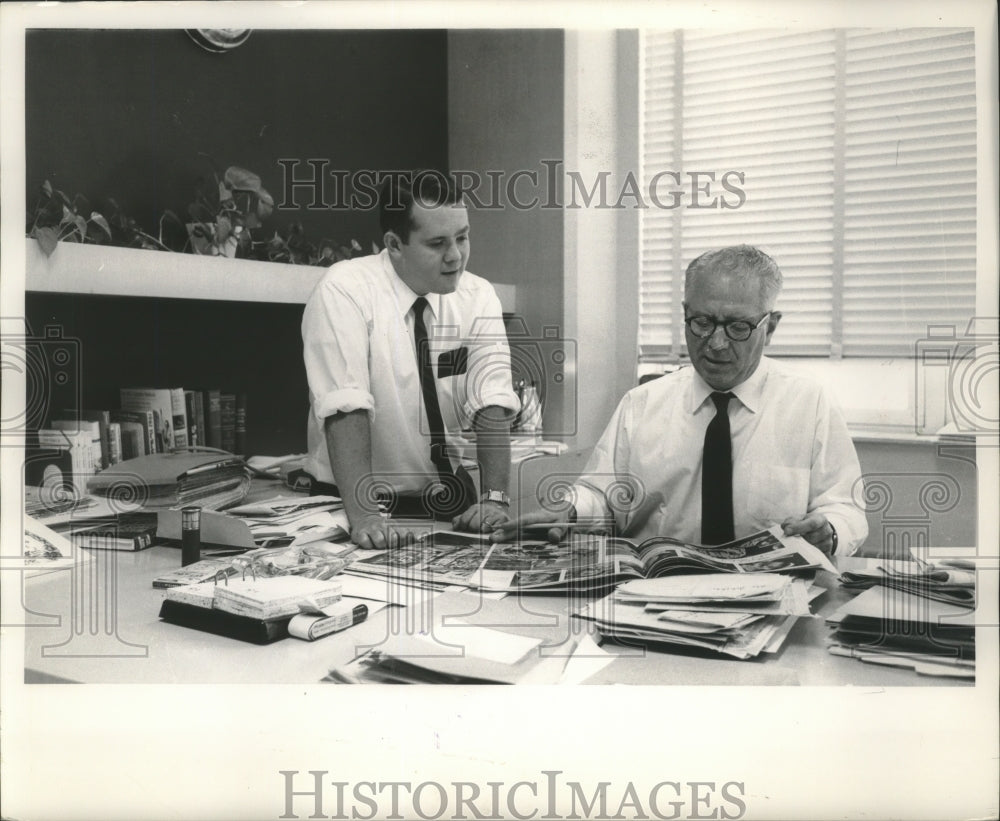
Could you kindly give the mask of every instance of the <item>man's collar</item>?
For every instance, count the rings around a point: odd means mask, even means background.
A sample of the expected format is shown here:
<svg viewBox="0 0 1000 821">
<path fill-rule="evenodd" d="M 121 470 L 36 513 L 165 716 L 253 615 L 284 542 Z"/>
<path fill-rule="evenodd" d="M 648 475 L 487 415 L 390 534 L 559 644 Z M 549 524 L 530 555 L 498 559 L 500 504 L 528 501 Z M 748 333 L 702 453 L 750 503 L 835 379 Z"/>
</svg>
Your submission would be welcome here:
<svg viewBox="0 0 1000 821">
<path fill-rule="evenodd" d="M 413 306 L 414 301 L 421 295 L 414 292 L 399 276 L 396 272 L 389 257 L 387 250 L 383 249 L 380 255 L 384 272 L 387 276 L 395 297 L 400 315 L 405 318 Z M 441 294 L 429 293 L 424 295 L 436 320 L 440 317 Z"/>
<path fill-rule="evenodd" d="M 736 396 L 740 403 L 753 413 L 759 412 L 762 402 L 762 395 L 768 372 L 770 368 L 770 359 L 762 356 L 758 366 L 748 379 L 728 391 Z M 692 368 L 693 376 L 691 387 L 691 402 L 688 412 L 695 413 L 701 406 L 715 390 Z"/>
</svg>

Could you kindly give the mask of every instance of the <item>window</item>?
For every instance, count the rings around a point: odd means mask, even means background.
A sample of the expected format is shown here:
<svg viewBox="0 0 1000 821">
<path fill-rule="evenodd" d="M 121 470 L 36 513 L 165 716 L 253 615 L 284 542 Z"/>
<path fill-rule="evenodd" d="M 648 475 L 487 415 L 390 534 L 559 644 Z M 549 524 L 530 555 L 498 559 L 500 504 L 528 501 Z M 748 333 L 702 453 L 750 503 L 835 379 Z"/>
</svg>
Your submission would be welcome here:
<svg viewBox="0 0 1000 821">
<path fill-rule="evenodd" d="M 641 362 L 675 361 L 683 352 L 683 273 L 687 263 L 705 250 L 746 241 L 772 254 L 784 273 L 785 287 L 777 305 L 785 315 L 769 349 L 772 355 L 839 357 L 910 356 L 930 325 L 966 326 L 974 313 L 976 270 L 976 129 L 974 35 L 972 29 L 842 29 L 815 31 L 645 31 L 641 39 L 643 183 L 661 205 L 642 212 L 639 345 Z"/>
</svg>

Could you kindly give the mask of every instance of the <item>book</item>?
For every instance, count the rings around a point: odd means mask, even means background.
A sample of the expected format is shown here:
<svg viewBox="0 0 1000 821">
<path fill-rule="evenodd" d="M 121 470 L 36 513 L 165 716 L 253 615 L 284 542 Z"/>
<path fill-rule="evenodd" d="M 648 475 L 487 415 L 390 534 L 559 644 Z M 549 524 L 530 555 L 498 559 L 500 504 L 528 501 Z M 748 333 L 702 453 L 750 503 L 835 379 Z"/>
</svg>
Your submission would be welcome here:
<svg viewBox="0 0 1000 821">
<path fill-rule="evenodd" d="M 185 448 L 191 445 L 188 434 L 188 428 L 185 393 L 183 388 L 170 389 L 172 422 L 174 435 L 174 448 Z"/>
<path fill-rule="evenodd" d="M 91 421 L 73 416 L 54 418 L 50 421 L 50 429 L 64 431 L 68 433 L 76 433 L 87 434 L 89 441 L 89 447 L 94 473 L 100 471 L 105 464 L 105 448 L 103 443 L 100 423 L 96 421 Z"/>
<path fill-rule="evenodd" d="M 146 449 L 145 431 L 140 423 L 121 422 L 111 424 L 119 426 L 121 433 L 121 461 L 136 458 L 146 454 Z"/>
<path fill-rule="evenodd" d="M 109 457 L 108 462 L 108 466 L 114 465 L 123 460 L 123 447 L 121 423 L 115 422 L 111 422 L 108 426 L 108 451 Z M 138 443 L 138 439 L 136 439 L 134 443 Z"/>
<path fill-rule="evenodd" d="M 194 415 L 196 435 L 194 444 L 201 446 L 208 446 L 206 435 L 206 422 L 204 404 L 204 393 L 199 390 L 193 391 Z"/>
<path fill-rule="evenodd" d="M 221 392 L 217 389 L 203 390 L 203 403 L 206 420 L 205 429 L 206 439 L 204 444 L 213 448 L 222 449 L 221 406 Z"/>
<path fill-rule="evenodd" d="M 128 430 L 135 430 L 134 426 L 138 425 L 142 433 L 141 442 L 142 450 L 124 458 L 129 458 L 156 453 L 157 441 L 155 417 L 153 410 L 120 410 L 110 410 L 109 416 L 111 421 L 130 426 Z"/>
<path fill-rule="evenodd" d="M 69 493 L 79 499 L 86 494 L 88 481 L 94 473 L 93 448 L 91 435 L 86 432 L 73 432 L 50 429 L 41 429 L 28 436 L 25 457 L 24 475 L 26 484 L 47 489 L 47 498 Z"/>
<path fill-rule="evenodd" d="M 188 444 L 192 446 L 197 446 L 202 444 L 199 440 L 199 432 L 198 423 L 196 417 L 195 400 L 196 392 L 192 390 L 184 390 L 184 397 L 187 422 L 188 440 Z"/>
<path fill-rule="evenodd" d="M 247 420 L 246 416 L 247 412 L 247 395 L 244 391 L 236 394 L 235 401 L 234 442 L 234 453 L 245 456 L 247 452 L 246 442 L 247 428 L 246 424 Z"/>
<path fill-rule="evenodd" d="M 413 544 L 360 559 L 351 565 L 350 572 L 412 579 L 431 584 L 455 584 L 496 591 L 517 591 L 604 590 L 628 580 L 688 573 L 748 573 L 819 569 L 837 572 L 823 553 L 800 537 L 784 535 L 779 525 L 719 546 L 690 545 L 667 537 L 653 537 L 638 545 L 621 538 L 575 532 L 559 545 L 541 541 L 523 541 L 516 543 L 492 543 L 477 534 L 436 532 Z"/>
<path fill-rule="evenodd" d="M 84 526 L 73 530 L 73 540 L 81 546 L 90 549 L 133 551 L 143 550 L 153 545 L 157 534 L 158 517 L 156 512 L 139 511 L 120 514 L 111 520 L 106 520 L 95 523 L 91 521 Z"/>
<path fill-rule="evenodd" d="M 220 393 L 220 448 L 231 453 L 235 452 L 236 445 L 235 438 L 236 406 L 236 395 L 231 393 Z"/>
<path fill-rule="evenodd" d="M 101 457 L 99 469 L 107 468 L 110 464 L 110 451 L 111 447 L 109 435 L 110 411 L 89 409 L 80 410 L 70 409 L 63 409 L 52 418 L 62 420 L 78 420 L 91 426 L 96 422 Z M 52 423 L 51 427 L 58 428 L 62 426 Z M 74 429 L 71 427 L 62 427 L 61 429 Z M 84 429 L 81 425 L 80 430 Z"/>
<path fill-rule="evenodd" d="M 155 436 L 155 449 L 151 452 L 162 453 L 171 451 L 175 445 L 174 436 L 173 401 L 170 389 L 146 388 L 121 388 L 120 393 L 120 403 L 123 410 L 152 411 L 154 416 Z"/>
</svg>

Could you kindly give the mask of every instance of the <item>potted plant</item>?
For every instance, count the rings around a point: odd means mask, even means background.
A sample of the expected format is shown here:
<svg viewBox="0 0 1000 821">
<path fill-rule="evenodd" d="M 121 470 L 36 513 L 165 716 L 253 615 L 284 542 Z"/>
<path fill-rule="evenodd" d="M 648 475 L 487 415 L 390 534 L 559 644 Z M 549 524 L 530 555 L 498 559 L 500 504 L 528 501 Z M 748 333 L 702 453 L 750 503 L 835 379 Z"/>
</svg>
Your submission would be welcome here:
<svg viewBox="0 0 1000 821">
<path fill-rule="evenodd" d="M 262 185 L 258 175 L 237 166 L 231 166 L 220 176 L 215 172 L 213 183 L 199 182 L 195 201 L 189 205 L 188 212 L 193 221 L 187 225 L 191 250 L 196 253 L 229 257 L 249 257 L 253 255 L 253 230 L 260 228 L 264 220 L 274 211 L 274 199 Z"/>
</svg>

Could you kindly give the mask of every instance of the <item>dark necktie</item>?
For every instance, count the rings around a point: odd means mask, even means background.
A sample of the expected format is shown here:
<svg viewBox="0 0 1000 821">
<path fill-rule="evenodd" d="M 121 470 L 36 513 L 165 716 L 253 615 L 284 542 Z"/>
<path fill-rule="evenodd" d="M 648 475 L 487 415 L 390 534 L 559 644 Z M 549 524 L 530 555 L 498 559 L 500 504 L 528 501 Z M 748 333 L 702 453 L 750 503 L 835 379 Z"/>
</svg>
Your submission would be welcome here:
<svg viewBox="0 0 1000 821">
<path fill-rule="evenodd" d="M 431 460 L 437 470 L 439 479 L 445 490 L 430 501 L 435 512 L 445 515 L 456 515 L 475 501 L 475 489 L 467 472 L 460 468 L 458 475 L 453 470 L 446 452 L 445 430 L 434 376 L 427 330 L 424 318 L 424 311 L 429 305 L 425 297 L 419 297 L 413 302 L 414 320 L 414 334 L 416 346 L 419 378 L 431 439 Z"/>
<path fill-rule="evenodd" d="M 709 424 L 705 433 L 702 479 L 702 543 L 710 545 L 726 543 L 734 539 L 732 492 L 732 451 L 728 404 L 733 395 L 729 393 L 713 392 L 711 398 L 716 407 L 716 414 Z"/>
</svg>

